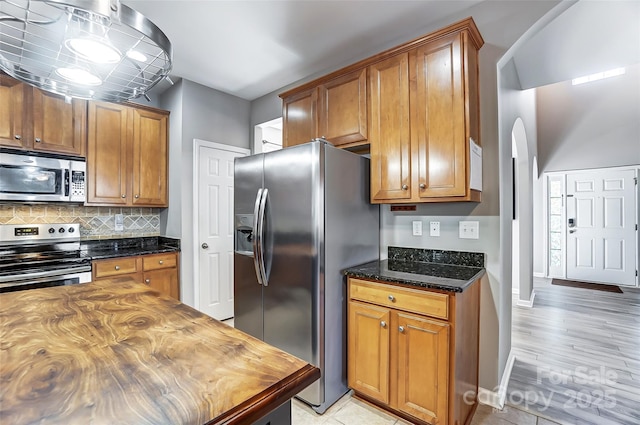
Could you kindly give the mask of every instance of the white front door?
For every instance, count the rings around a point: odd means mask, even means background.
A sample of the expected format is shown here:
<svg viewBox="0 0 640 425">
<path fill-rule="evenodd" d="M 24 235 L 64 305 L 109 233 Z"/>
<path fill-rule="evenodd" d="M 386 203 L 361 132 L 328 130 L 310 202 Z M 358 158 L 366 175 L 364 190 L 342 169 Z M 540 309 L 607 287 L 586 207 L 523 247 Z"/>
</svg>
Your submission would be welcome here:
<svg viewBox="0 0 640 425">
<path fill-rule="evenodd" d="M 636 204 L 635 170 L 598 170 L 567 173 L 567 278 L 573 280 L 587 281 L 617 285 L 631 285 L 636 285 Z"/>
<path fill-rule="evenodd" d="M 197 180 L 196 184 L 197 190 L 195 202 L 197 215 L 196 231 L 197 273 L 196 303 L 199 310 L 212 317 L 221 320 L 233 317 L 233 281 L 234 222 L 233 218 L 234 198 L 234 158 L 249 155 L 249 150 L 209 142 L 195 141 L 196 156 L 195 160 Z"/>
</svg>

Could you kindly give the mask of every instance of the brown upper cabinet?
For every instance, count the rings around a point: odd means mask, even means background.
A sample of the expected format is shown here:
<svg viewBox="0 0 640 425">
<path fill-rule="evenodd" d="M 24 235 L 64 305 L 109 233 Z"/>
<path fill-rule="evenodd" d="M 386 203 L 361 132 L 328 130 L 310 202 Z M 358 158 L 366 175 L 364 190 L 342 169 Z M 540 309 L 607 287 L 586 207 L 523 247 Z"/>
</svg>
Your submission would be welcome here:
<svg viewBox="0 0 640 425">
<path fill-rule="evenodd" d="M 84 156 L 85 152 L 87 104 L 85 100 L 74 99 L 68 104 L 62 96 L 42 91 L 0 73 L 0 145 L 14 148 L 79 156 Z"/>
<path fill-rule="evenodd" d="M 444 28 L 381 53 L 282 94 L 283 102 L 283 130 L 285 146 L 302 143 L 316 136 L 324 136 L 337 146 L 349 148 L 368 144 L 371 157 L 371 203 L 413 203 L 424 202 L 481 201 L 481 192 L 470 188 L 471 166 L 470 138 L 480 146 L 480 133 L 478 75 L 478 52 L 484 42 L 472 18 L 468 18 Z M 304 92 L 308 97 L 308 114 L 299 113 L 299 108 L 291 109 L 291 102 L 299 101 Z M 307 132 L 300 135 L 298 119 L 303 116 L 307 119 Z M 297 138 L 288 137 L 295 131 Z"/>
<path fill-rule="evenodd" d="M 87 205 L 111 205 L 149 207 L 167 207 L 168 155 L 168 112 L 147 108 L 102 102 L 89 102 L 89 124 L 87 148 Z"/>
<path fill-rule="evenodd" d="M 311 88 L 291 94 L 283 93 L 283 145 L 287 147 L 307 142 L 315 137 L 323 137 L 336 146 L 345 147 L 358 146 L 367 142 L 367 98 L 366 69 L 360 69 L 329 80 Z"/>
</svg>

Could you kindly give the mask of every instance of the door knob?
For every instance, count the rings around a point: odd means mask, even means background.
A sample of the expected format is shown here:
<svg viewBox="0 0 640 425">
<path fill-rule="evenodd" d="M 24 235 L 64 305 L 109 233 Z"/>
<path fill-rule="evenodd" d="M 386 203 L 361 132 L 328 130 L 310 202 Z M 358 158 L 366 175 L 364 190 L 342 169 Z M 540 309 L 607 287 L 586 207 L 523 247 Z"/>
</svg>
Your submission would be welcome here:
<svg viewBox="0 0 640 425">
<path fill-rule="evenodd" d="M 14 138 L 17 140 L 21 140 L 22 136 L 20 135 L 16 135 L 18 134 L 14 135 Z"/>
<path fill-rule="evenodd" d="M 120 270 L 120 266 L 117 266 L 117 265 L 113 268 L 117 271 L 119 271 Z"/>
<path fill-rule="evenodd" d="M 386 327 L 386 323 L 385 321 L 381 321 L 380 323 L 381 327 L 385 328 Z"/>
<path fill-rule="evenodd" d="M 41 139 L 39 138 L 35 138 L 35 142 L 38 143 L 42 142 L 41 141 Z"/>
<path fill-rule="evenodd" d="M 392 301 L 392 303 L 395 299 L 396 298 L 392 295 L 388 295 L 389 302 L 390 301 Z"/>
<path fill-rule="evenodd" d="M 403 333 L 405 329 L 404 328 L 403 326 L 399 326 L 398 331 L 399 329 L 399 332 Z"/>
<path fill-rule="evenodd" d="M 150 283 L 150 279 L 148 277 L 146 280 L 145 278 L 145 283 L 148 284 Z"/>
<path fill-rule="evenodd" d="M 421 188 L 419 189 L 426 189 L 426 184 L 424 183 L 420 183 L 419 187 Z"/>
<path fill-rule="evenodd" d="M 207 243 L 204 243 L 201 245 L 203 249 L 208 249 L 209 247 Z"/>
<path fill-rule="evenodd" d="M 127 196 L 124 194 L 122 194 L 121 197 L 124 198 Z"/>
<path fill-rule="evenodd" d="M 408 190 L 408 185 L 404 184 L 402 186 L 402 190 Z"/>
</svg>

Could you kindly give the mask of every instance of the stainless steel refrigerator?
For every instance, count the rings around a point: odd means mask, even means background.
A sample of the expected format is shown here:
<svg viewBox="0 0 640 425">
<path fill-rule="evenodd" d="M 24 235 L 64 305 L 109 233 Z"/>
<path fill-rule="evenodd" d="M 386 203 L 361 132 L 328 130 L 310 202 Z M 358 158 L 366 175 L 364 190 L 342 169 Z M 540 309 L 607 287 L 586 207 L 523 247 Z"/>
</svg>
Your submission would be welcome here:
<svg viewBox="0 0 640 425">
<path fill-rule="evenodd" d="M 297 396 L 321 413 L 347 392 L 346 368 L 346 285 L 341 269 L 376 259 L 379 254 L 379 206 L 369 204 L 369 159 L 332 146 L 321 140 L 311 142 L 277 151 L 235 159 L 234 176 L 235 250 L 234 257 L 234 321 L 235 327 L 321 368 L 321 378 Z"/>
</svg>

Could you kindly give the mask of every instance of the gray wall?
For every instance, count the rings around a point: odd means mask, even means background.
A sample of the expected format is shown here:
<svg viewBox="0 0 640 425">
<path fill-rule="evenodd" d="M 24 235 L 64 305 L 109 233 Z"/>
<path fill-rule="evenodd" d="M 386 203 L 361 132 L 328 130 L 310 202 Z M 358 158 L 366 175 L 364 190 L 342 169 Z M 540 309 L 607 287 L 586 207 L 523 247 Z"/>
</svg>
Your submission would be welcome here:
<svg viewBox="0 0 640 425">
<path fill-rule="evenodd" d="M 538 103 L 539 163 L 540 171 L 558 171 L 640 164 L 640 64 L 627 68 L 626 74 L 611 78 L 575 86 L 569 81 L 537 88 Z"/>
<path fill-rule="evenodd" d="M 245 148 L 250 148 L 250 102 L 228 94 L 183 79 L 162 95 L 160 103 L 162 107 L 171 111 L 170 132 L 170 158 L 169 162 L 170 172 L 170 207 L 161 214 L 161 224 L 167 235 L 179 237 L 181 241 L 181 300 L 187 304 L 194 306 L 193 266 L 195 242 L 193 232 L 193 150 L 194 138 Z"/>
</svg>

